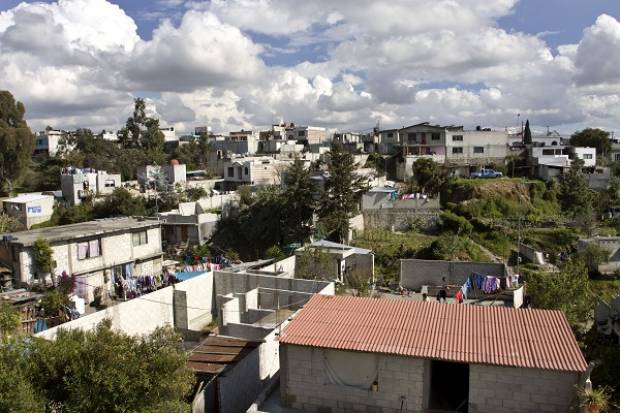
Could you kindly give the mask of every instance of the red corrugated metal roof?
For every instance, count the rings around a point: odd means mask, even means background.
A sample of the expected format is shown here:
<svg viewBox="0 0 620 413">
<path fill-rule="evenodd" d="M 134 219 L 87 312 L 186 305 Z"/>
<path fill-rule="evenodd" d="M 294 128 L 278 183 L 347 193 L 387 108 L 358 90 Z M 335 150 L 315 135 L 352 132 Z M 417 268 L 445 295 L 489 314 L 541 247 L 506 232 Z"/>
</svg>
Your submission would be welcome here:
<svg viewBox="0 0 620 413">
<path fill-rule="evenodd" d="M 586 370 L 587 365 L 565 316 L 560 311 L 532 309 L 527 310 L 502 307 L 449 304 L 403 300 L 394 300 L 340 296 L 326 296 L 316 294 L 284 329 L 280 339 L 281 343 L 317 347 L 380 353 L 470 363 L 582 372 Z"/>
</svg>

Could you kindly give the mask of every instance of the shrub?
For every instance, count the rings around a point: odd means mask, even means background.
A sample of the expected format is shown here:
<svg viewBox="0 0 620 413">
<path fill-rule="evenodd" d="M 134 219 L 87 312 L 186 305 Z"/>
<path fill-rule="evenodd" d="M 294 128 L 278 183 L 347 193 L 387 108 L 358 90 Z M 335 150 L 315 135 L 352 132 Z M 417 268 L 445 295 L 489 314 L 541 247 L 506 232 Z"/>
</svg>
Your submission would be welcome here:
<svg viewBox="0 0 620 413">
<path fill-rule="evenodd" d="M 473 229 L 473 225 L 465 218 L 461 216 L 455 214 L 449 211 L 445 211 L 440 214 L 438 222 L 439 229 L 443 231 L 448 231 L 452 232 L 456 234 L 467 235 L 471 234 Z"/>
</svg>

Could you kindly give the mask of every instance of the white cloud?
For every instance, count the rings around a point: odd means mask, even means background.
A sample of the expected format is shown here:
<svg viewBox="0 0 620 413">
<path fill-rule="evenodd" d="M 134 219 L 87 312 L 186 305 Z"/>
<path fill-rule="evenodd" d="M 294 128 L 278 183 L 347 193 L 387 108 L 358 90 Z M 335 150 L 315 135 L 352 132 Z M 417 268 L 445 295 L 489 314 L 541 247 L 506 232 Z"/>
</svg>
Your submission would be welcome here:
<svg viewBox="0 0 620 413">
<path fill-rule="evenodd" d="M 579 85 L 587 85 L 620 82 L 620 22 L 614 18 L 608 15 L 601 15 L 597 19 L 594 25 L 584 31 L 584 37 L 577 47 L 575 63 L 578 71 L 576 78 Z"/>
<path fill-rule="evenodd" d="M 25 3 L 0 14 L 0 89 L 8 89 L 25 102 L 31 124 L 37 129 L 48 124 L 60 127 L 118 128 L 130 114 L 133 96 L 146 96 L 164 124 L 173 124 L 180 130 L 191 130 L 195 124 L 211 124 L 216 131 L 267 125 L 276 119 L 348 129 L 368 129 L 379 119 L 386 128 L 428 120 L 438 123 L 509 126 L 516 121 L 516 112 L 542 125 L 583 124 L 612 125 L 620 120 L 620 22 L 603 14 L 585 32 L 579 44 L 561 46 L 552 52 L 542 35 L 507 32 L 498 26 L 497 19 L 512 12 L 517 0 L 395 0 L 388 2 L 376 0 L 309 1 L 303 0 L 214 0 L 210 2 L 187 2 L 180 0 L 159 0 L 156 6 L 182 12 L 182 17 L 160 21 L 150 40 L 139 39 L 135 22 L 121 8 L 104 0 L 60 0 L 55 3 Z M 302 62 L 294 66 L 267 66 L 262 59 L 310 53 L 318 47 L 324 52 L 324 62 Z M 262 35 L 260 45 L 254 40 L 258 32 Z"/>
</svg>

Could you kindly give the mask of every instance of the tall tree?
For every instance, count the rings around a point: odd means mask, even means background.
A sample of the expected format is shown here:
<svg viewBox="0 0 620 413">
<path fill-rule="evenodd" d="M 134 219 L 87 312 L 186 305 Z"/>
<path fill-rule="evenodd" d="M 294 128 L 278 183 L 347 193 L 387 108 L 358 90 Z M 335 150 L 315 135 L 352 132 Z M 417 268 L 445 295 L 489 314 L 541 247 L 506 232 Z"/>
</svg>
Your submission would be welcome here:
<svg viewBox="0 0 620 413">
<path fill-rule="evenodd" d="M 362 193 L 369 188 L 363 176 L 355 175 L 356 165 L 352 154 L 345 151 L 339 142 L 334 142 L 327 154 L 328 175 L 325 181 L 325 187 L 320 199 L 318 208 L 319 222 L 328 234 L 334 234 L 342 243 L 348 239 L 349 221 L 358 211 L 358 202 Z"/>
<path fill-rule="evenodd" d="M 432 159 L 424 158 L 420 158 L 413 163 L 413 179 L 416 185 L 418 191 L 432 195 L 438 194 L 445 179 L 441 170 L 441 166 Z"/>
<path fill-rule="evenodd" d="M 592 147 L 596 148 L 597 157 L 607 157 L 611 151 L 611 141 L 609 138 L 609 133 L 603 130 L 596 128 L 588 128 L 581 131 L 575 132 L 570 139 L 570 144 L 574 146 L 585 147 Z"/>
<path fill-rule="evenodd" d="M 532 142 L 532 137 L 530 128 L 529 119 L 526 121 L 524 132 L 523 143 L 526 144 L 531 144 Z"/>
<path fill-rule="evenodd" d="M 125 127 L 122 129 L 119 137 L 121 145 L 124 149 L 131 148 L 141 148 L 146 151 L 147 161 L 150 163 L 162 164 L 165 160 L 164 143 L 164 135 L 159 129 L 159 119 L 148 117 L 146 114 L 146 107 L 144 99 L 140 98 L 136 98 L 132 117 L 128 118 Z"/>
<path fill-rule="evenodd" d="M 30 166 L 31 156 L 34 149 L 34 137 L 25 120 L 24 121 L 25 107 L 21 102 L 16 102 L 12 94 L 7 91 L 0 91 L 0 186 L 7 189 L 7 192 L 12 192 L 15 180 L 20 177 L 25 170 Z"/>
<path fill-rule="evenodd" d="M 314 206 L 313 189 L 310 180 L 310 171 L 304 165 L 303 161 L 296 159 L 284 172 L 283 176 L 284 218 L 284 235 L 287 242 L 297 242 L 302 243 L 310 236 L 314 210 Z"/>
<path fill-rule="evenodd" d="M 580 159 L 573 160 L 569 171 L 561 177 L 558 198 L 563 212 L 573 218 L 580 220 L 586 229 L 590 229 L 593 217 L 595 193 L 590 188 L 583 172 L 584 161 Z"/>
</svg>

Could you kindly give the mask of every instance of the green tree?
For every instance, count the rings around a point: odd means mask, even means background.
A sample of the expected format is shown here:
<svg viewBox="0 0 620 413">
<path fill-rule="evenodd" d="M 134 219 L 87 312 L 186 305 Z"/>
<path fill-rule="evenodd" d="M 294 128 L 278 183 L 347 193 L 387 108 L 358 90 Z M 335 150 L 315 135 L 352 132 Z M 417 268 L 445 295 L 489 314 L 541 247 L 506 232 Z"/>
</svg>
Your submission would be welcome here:
<svg viewBox="0 0 620 413">
<path fill-rule="evenodd" d="M 289 243 L 294 242 L 302 243 L 308 239 L 311 234 L 315 201 L 313 195 L 313 189 L 310 180 L 310 171 L 306 168 L 301 160 L 295 160 L 285 171 L 283 175 L 283 208 L 285 213 L 283 217 L 284 232 L 285 242 Z"/>
<path fill-rule="evenodd" d="M 595 194 L 590 188 L 582 170 L 584 162 L 580 159 L 573 160 L 569 171 L 561 177 L 558 198 L 563 212 L 574 219 L 580 220 L 584 227 L 588 230 L 591 228 L 594 210 L 593 205 Z"/>
<path fill-rule="evenodd" d="M 439 217 L 438 224 L 439 229 L 443 231 L 448 231 L 460 235 L 470 235 L 473 230 L 473 225 L 464 217 L 455 214 L 449 211 L 442 211 Z"/>
<path fill-rule="evenodd" d="M 36 264 L 39 271 L 43 273 L 53 273 L 56 267 L 56 262 L 53 258 L 53 251 L 48 240 L 44 238 L 37 238 L 34 243 L 34 260 Z"/>
<path fill-rule="evenodd" d="M 427 158 L 420 158 L 413 163 L 413 180 L 416 185 L 417 191 L 431 195 L 435 195 L 439 193 L 445 179 L 440 165 L 431 159 Z"/>
<path fill-rule="evenodd" d="M 609 255 L 608 251 L 607 251 L 596 244 L 591 243 L 586 246 L 583 251 L 581 251 L 579 255 L 586 265 L 590 273 L 598 273 L 598 269 L 599 265 L 604 263 L 608 261 Z"/>
<path fill-rule="evenodd" d="M 273 246 L 269 248 L 268 248 L 265 255 L 267 259 L 272 259 L 276 261 L 279 261 L 285 258 L 286 256 L 280 247 L 276 245 Z"/>
<path fill-rule="evenodd" d="M 142 197 L 134 196 L 125 188 L 116 188 L 111 195 L 107 197 L 101 202 L 96 205 L 94 209 L 94 215 L 98 218 L 104 218 L 118 216 L 146 216 L 146 207 L 144 199 Z"/>
<path fill-rule="evenodd" d="M 175 151 L 174 156 L 180 163 L 187 165 L 188 170 L 197 169 L 203 169 L 207 167 L 207 163 L 209 147 L 206 135 L 201 135 L 200 137 L 178 146 Z"/>
<path fill-rule="evenodd" d="M 12 339 L 8 345 L 0 345 L 0 411 L 10 413 L 20 413 L 24 412 L 33 413 L 45 413 L 45 405 L 44 400 L 31 383 L 29 373 L 33 366 L 29 364 L 29 360 L 25 357 L 29 349 L 18 339 Z"/>
<path fill-rule="evenodd" d="M 0 302 L 0 345 L 7 342 L 9 338 L 17 333 L 21 323 L 21 318 L 18 312 L 13 305 L 4 302 Z"/>
<path fill-rule="evenodd" d="M 189 407 L 181 400 L 190 390 L 194 381 L 193 374 L 186 365 L 186 355 L 180 343 L 180 337 L 170 328 L 161 328 L 146 336 L 135 338 L 121 332 L 112 331 L 110 321 L 103 321 L 94 331 L 68 330 L 59 331 L 55 341 L 37 340 L 30 358 L 33 367 L 31 373 L 33 385 L 41 391 L 50 404 L 60 406 L 63 412 L 119 413 L 164 411 L 185 413 Z"/>
<path fill-rule="evenodd" d="M 532 297 L 532 303 L 535 308 L 556 309 L 563 311 L 572 327 L 577 332 L 582 330 L 586 323 L 591 317 L 591 313 L 594 301 L 589 282 L 589 278 L 586 265 L 581 259 L 572 259 L 563 264 L 558 273 L 537 272 L 527 272 L 526 279 L 529 293 Z"/>
<path fill-rule="evenodd" d="M 132 117 L 128 118 L 126 125 L 121 131 L 119 138 L 121 145 L 124 149 L 131 148 L 140 148 L 144 150 L 146 154 L 146 159 L 148 163 L 152 163 L 161 164 L 165 162 L 164 141 L 164 135 L 159 129 L 159 120 L 146 116 L 145 103 L 144 99 L 140 98 L 136 98 Z"/>
<path fill-rule="evenodd" d="M 10 92 L 6 91 L 0 91 L 0 184 L 1 188 L 7 188 L 8 193 L 12 193 L 15 182 L 31 164 L 31 156 L 34 149 L 34 137 L 25 120 L 24 121 L 25 107 L 21 102 L 16 102 Z"/>
<path fill-rule="evenodd" d="M 524 144 L 531 144 L 532 142 L 532 136 L 530 128 L 529 119 L 526 121 L 524 132 L 523 141 Z"/>
<path fill-rule="evenodd" d="M 345 151 L 339 142 L 333 142 L 327 157 L 328 176 L 325 181 L 325 187 L 320 197 L 318 211 L 319 221 L 330 233 L 335 235 L 340 242 L 344 242 L 348 238 L 349 220 L 358 212 L 358 202 L 363 192 L 367 191 L 368 186 L 363 177 L 355 174 L 356 165 L 352 154 Z"/>
<path fill-rule="evenodd" d="M 183 196 L 184 200 L 189 201 L 197 201 L 204 197 L 208 196 L 208 194 L 206 190 L 202 187 L 187 187 L 183 192 Z"/>
<path fill-rule="evenodd" d="M 611 141 L 609 138 L 609 133 L 603 130 L 596 128 L 589 128 L 576 132 L 570 137 L 570 144 L 574 146 L 583 147 L 592 147 L 596 148 L 597 157 L 604 158 L 608 157 L 608 156 L 611 151 Z"/>
</svg>

